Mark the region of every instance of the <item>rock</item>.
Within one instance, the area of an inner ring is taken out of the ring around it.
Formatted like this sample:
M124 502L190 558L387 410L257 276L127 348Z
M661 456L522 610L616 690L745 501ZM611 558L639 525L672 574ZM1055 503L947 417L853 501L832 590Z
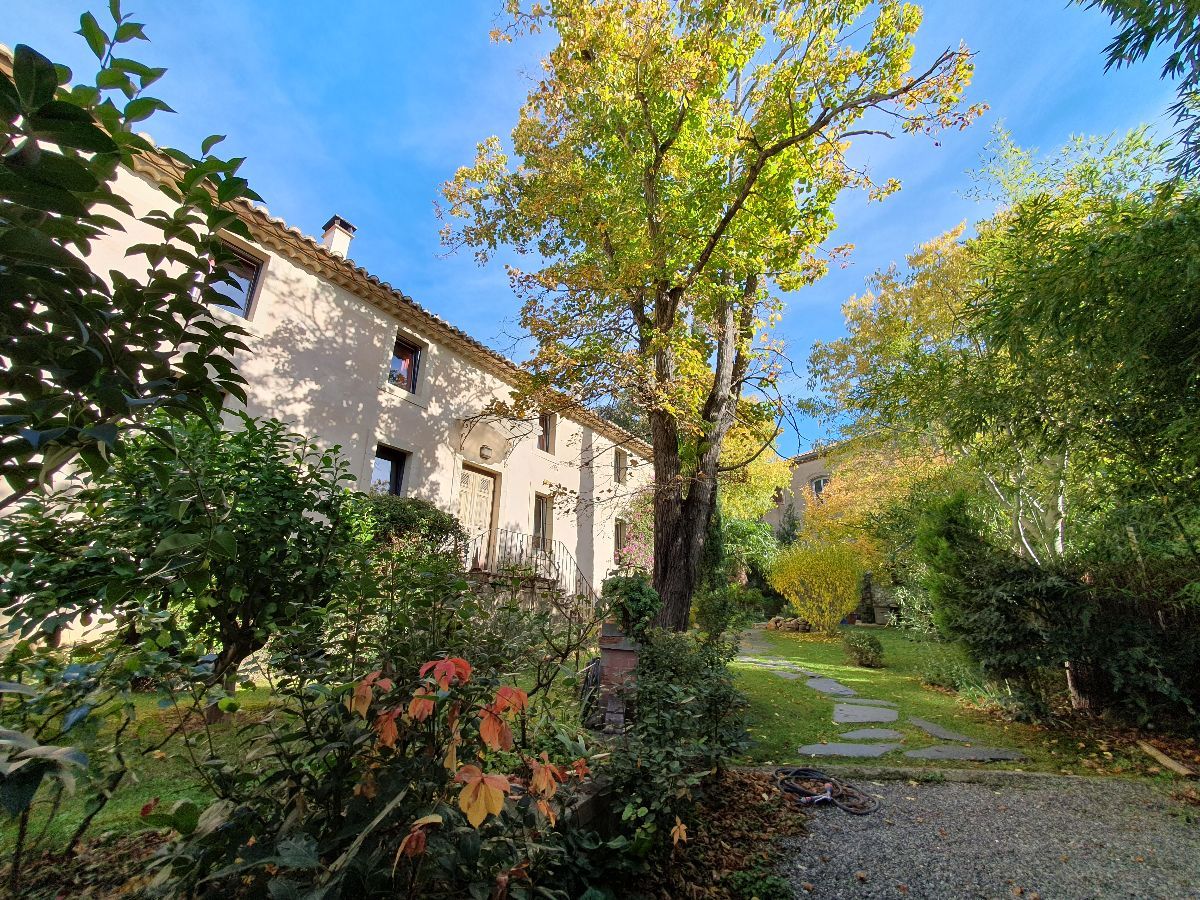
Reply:
M941 760L948 759L953 760L976 761L1024 760L1025 756L1017 751L999 748L979 747L967 747L955 745L939 745L931 747L907 751L904 756L918 759Z
M769 620L766 626L767 630L778 630L785 620L780 616L775 616Z
M830 678L822 676L810 679L807 683L808 687L821 693L833 696L852 697L856 695L855 691Z
M835 706L833 714L833 721L838 724L850 724L879 722L884 723L896 721L898 714L897 710L884 707L873 707L839 702Z
M960 733L952 731L941 726L936 723L916 717L909 717L908 721L925 732L933 737L943 740L963 742L969 742L974 739Z
M864 728L855 730L839 735L840 739L857 741L862 740L898 740L903 738L903 734L899 731L893 729L875 728Z
M836 743L816 744L799 747L798 751L799 755L821 756L858 757L879 757L898 748L902 745L895 743L874 743L870 744L856 743Z
M879 706L897 708L898 704L894 702L890 701L865 698L854 696L856 697L847 697L843 698L842 702L864 705Z
M798 632L800 629L800 624L798 620L788 620L780 626L781 630L792 632Z

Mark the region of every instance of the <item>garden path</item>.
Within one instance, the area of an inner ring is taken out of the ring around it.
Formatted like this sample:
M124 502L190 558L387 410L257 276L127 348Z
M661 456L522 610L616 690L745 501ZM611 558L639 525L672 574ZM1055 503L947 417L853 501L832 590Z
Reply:
M828 697L833 702L832 718L835 725L866 726L895 723L903 716L905 721L941 742L933 746L904 751L905 756L917 759L955 760L982 762L1023 760L1025 755L1011 749L977 745L967 736L921 718L907 716L894 702L860 697L855 690L831 678L806 669L773 653L763 639L761 629L756 628L742 634L740 663L770 671L780 678L792 682L804 681L805 687ZM797 752L800 756L858 758L877 758L902 749L903 735L894 729L866 727L852 729L840 735L840 740L800 746Z

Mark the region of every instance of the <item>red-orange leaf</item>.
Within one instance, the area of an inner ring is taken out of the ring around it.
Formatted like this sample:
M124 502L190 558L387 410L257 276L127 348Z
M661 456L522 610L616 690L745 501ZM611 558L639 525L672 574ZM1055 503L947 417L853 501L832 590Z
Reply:
M484 743L492 750L511 750L513 745L513 736L510 726L490 707L486 707L482 712L482 716L480 724L480 736Z
M509 686L503 686L498 689L495 701L492 706L498 714L511 710L518 712L523 711L528 708L528 695L522 690Z
M445 659L430 661L422 665L419 672L423 678L432 671L433 679L442 691L449 690L451 683L465 684L470 680L471 666L465 659L454 657Z
M414 722L422 722L432 714L435 708L432 692L424 687L418 688L408 706L408 715Z
M379 743L387 747L394 747L398 736L396 721L402 710L398 707L377 716L374 726L378 736Z

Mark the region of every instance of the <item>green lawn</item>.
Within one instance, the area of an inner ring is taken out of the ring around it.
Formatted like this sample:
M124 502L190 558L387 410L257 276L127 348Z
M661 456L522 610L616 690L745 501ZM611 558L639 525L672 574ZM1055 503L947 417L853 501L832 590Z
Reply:
M926 761L905 757L901 751L873 760L852 760L863 764L1021 769L1031 771L1090 773L1081 761L1104 751L1043 727L1011 722L994 713L971 707L956 695L925 686L921 680L922 658L931 651L929 644L908 639L902 632L890 629L871 629L883 644L885 669L865 669L849 662L841 641L806 634L762 632L761 642L774 655L835 679L867 698L895 701L901 712L898 722L881 726L904 732L904 749L915 749L941 743L905 721L906 716L918 716L974 738L979 745L1017 749L1029 757L1025 762L985 763ZM745 756L746 763L767 764L812 763L813 757L797 755L798 746L825 741L836 741L839 734L862 726L833 724L834 699L805 686L804 680L789 681L765 670L735 661L732 665L739 687L750 699L749 724L754 744ZM819 757L820 763L852 762ZM753 648L743 648L745 655L760 656ZM1108 765L1120 768L1121 760L1105 760ZM1128 768L1137 769L1137 763L1130 759Z
M213 800L201 783L178 737L174 738L159 753L142 755L141 749L151 747L165 738L176 719L174 711L160 709L158 694L149 694L134 698L136 717L132 738L127 738L126 759L132 770L110 801L94 820L85 839L109 832L124 834L144 828L140 814L142 807L156 798L164 812L181 799L191 799L203 808ZM80 778L73 796L65 794L54 819L47 824L47 816L52 807L55 791L52 780L45 780L35 798L28 834L33 839L45 829L45 837L37 849L62 849L83 817L88 793L86 779ZM237 753L237 729L268 707L271 701L268 688L238 691L237 698L242 708L227 721L213 728L214 744L221 753ZM0 857L12 852L17 831L16 822L0 815ZM75 745L93 757L99 755L94 746L105 744L80 727Z

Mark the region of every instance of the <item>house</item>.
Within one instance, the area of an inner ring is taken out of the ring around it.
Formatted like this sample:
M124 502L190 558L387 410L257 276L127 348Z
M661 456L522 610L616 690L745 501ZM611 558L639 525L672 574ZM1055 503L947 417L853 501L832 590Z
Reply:
M831 471L828 460L822 451L814 449L794 457L791 461L791 482L789 488L780 492L775 507L767 512L764 518L776 533L792 525L797 525L803 521L805 507L810 496L818 498L830 481Z
M355 227L338 215L330 218L319 241L249 203L236 208L254 240L225 239L238 256L235 287L227 287L228 305L213 310L214 317L243 326L249 350L234 359L247 382L247 414L275 417L328 446L338 445L356 473L359 488L424 499L458 516L471 538L465 560L472 569L491 571L532 560L542 574L593 587L607 574L624 539L626 501L650 480L650 446L587 409L561 402L523 421L488 414L492 402L509 400L524 370L350 261ZM147 154L118 176L116 188L140 216L168 202L157 186L172 178L174 162L163 154ZM128 269L127 246L156 237L144 224L124 217L125 233L110 233L93 247L91 262L96 271Z

